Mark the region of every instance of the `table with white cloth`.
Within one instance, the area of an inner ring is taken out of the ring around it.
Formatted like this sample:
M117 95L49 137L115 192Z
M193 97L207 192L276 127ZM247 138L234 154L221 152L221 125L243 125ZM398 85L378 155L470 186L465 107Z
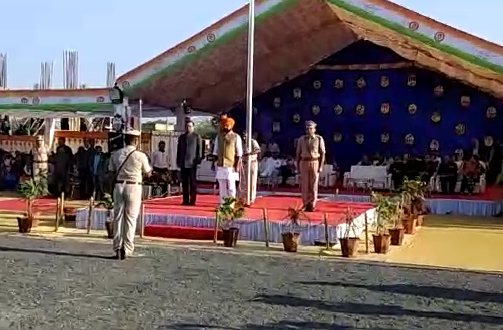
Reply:
M391 175L388 174L388 170L387 166L364 166L356 165L352 166L350 172L346 172L344 175L343 184L344 188L355 189L361 188L366 190L375 188L382 189L391 189Z

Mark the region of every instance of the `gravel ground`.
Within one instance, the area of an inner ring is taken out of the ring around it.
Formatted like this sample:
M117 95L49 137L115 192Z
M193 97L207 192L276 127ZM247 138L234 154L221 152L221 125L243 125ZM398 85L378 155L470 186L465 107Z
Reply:
M71 241L54 241L5 236L0 238L0 329L178 329L182 330L201 329L396 329L503 329L503 280L501 276L460 272L424 270L280 256L276 257L256 257L215 252L155 247L140 250L145 256L121 262L107 259L110 254L109 245Z

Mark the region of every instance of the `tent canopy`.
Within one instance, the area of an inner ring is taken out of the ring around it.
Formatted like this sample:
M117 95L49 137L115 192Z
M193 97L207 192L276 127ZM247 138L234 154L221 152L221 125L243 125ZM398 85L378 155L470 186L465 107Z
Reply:
M257 0L256 16L254 93L258 94L304 73L321 60L355 42L364 39L393 50L416 66L439 72L485 91L499 98L503 98L503 47L460 31L385 0ZM193 107L214 113L227 110L244 100L246 92L247 38L247 5L180 44L120 77L118 82L128 96L144 99L148 103L168 108L177 106L186 98Z
M108 87L99 89L85 89L69 90L65 89L43 90L10 90L0 91L0 114L19 117L56 118L82 116L80 117L97 116L113 116L114 109L110 100Z
M110 117L114 115L114 108L110 100L108 87L98 89L86 89L68 90L64 89L42 90L10 90L0 91L0 116L12 116L20 118L27 118L31 117L44 118L87 117ZM145 118L174 117L176 115L172 109L159 106L151 106L147 104L143 106L143 112L142 116ZM138 103L132 100L131 105L131 114L135 116L139 115ZM191 116L203 116L208 114L198 112L193 112Z

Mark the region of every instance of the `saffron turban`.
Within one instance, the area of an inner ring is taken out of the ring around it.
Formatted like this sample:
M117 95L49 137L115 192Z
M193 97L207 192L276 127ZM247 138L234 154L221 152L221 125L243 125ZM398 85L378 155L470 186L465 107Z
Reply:
M229 117L224 117L226 118L221 118L220 122L222 127L227 128L233 129L232 128L234 127L235 123L234 119L233 119Z

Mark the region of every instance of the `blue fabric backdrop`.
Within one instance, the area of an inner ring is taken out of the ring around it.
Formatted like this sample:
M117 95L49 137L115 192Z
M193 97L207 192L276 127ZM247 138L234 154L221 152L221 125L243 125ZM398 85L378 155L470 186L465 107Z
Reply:
M326 140L329 156L346 168L360 159L362 155L376 153L395 155L406 153L423 154L429 151L432 140L438 140L440 154L453 153L456 149L469 147L472 138L484 139L487 135L493 137L494 141L501 141L503 137L503 115L503 101L495 99L489 95L439 74L416 68L378 70L313 70L304 75L289 81L255 98L254 102L255 110L253 126L261 139L274 139L280 146L283 152L292 154L294 142L304 131L304 121L313 119L318 125L318 131ZM396 63L406 61L392 51L361 40L324 60L319 64L331 65ZM238 129L242 131L245 127L245 113L242 107L237 107L230 113L236 120ZM434 94L436 86L443 86L444 94L440 96ZM470 104L463 106L461 100L463 96L469 96ZM412 80L411 75L415 75L416 86L410 86L407 81ZM365 87L356 87L359 79L365 80ZM389 81L387 88L381 85L383 77ZM389 112L383 111L382 104L389 104ZM301 97L294 97L295 89L300 89ZM336 88L336 81L343 82L343 88ZM364 108L363 113L356 113L359 106ZM433 114L438 114L437 121L432 120ZM418 109L414 112L410 108L412 104Z

